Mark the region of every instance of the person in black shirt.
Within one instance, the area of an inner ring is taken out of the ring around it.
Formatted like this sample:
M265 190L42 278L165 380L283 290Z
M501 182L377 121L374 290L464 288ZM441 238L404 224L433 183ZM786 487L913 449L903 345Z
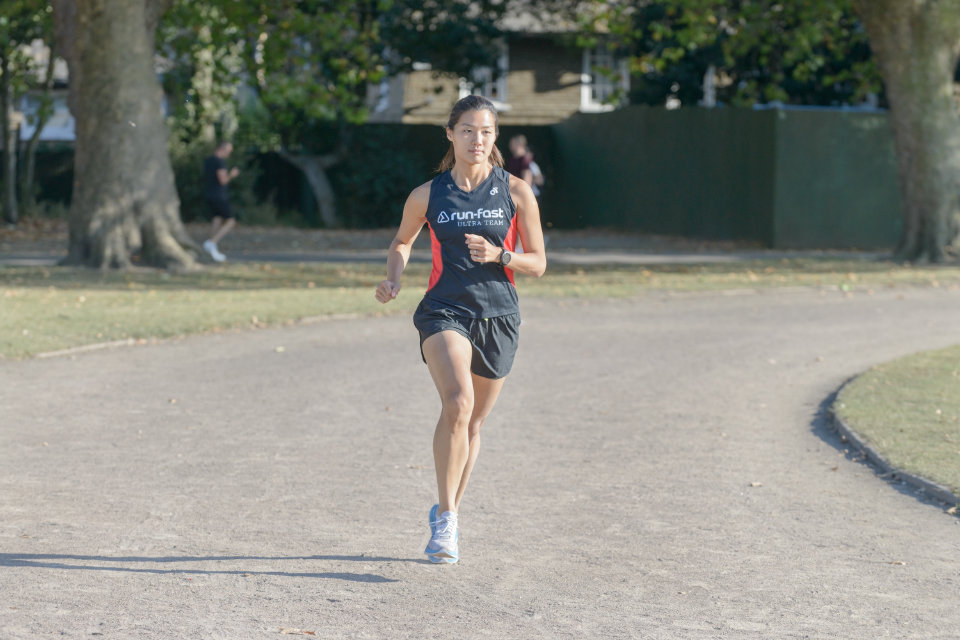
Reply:
M216 262L223 262L227 257L218 250L218 242L235 226L236 218L230 207L227 192L227 184L239 174L239 170L236 166L228 170L226 160L231 154L233 150L232 142L221 141L212 155L204 160L204 196L212 216L212 227L210 237L203 243L203 247Z

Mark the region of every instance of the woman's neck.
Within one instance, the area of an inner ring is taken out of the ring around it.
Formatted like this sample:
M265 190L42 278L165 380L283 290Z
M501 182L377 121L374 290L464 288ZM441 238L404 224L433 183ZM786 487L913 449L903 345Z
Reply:
M471 191L487 179L492 171L493 167L488 161L484 163L475 165L458 163L451 169L451 177L460 188L466 191Z

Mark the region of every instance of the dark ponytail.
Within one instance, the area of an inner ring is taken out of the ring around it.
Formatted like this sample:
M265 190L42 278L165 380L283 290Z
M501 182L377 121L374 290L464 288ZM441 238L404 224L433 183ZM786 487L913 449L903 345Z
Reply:
M463 114L469 111L478 111L487 110L493 115L495 126L495 135L499 140L499 130L498 113L492 102L478 95L469 95L459 100L452 108L445 129L453 129ZM455 156L452 142L436 170L441 173L452 169L455 164ZM495 143L489 158L493 166L504 167L504 158Z

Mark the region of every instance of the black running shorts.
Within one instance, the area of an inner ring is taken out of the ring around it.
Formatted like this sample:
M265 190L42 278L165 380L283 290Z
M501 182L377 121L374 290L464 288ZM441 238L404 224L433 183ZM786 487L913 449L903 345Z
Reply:
M426 299L419 304L412 321L420 333L421 355L423 342L432 335L447 330L455 331L468 339L473 347L471 370L474 374L485 378L496 379L506 377L511 370L518 346L520 319L520 313L490 318L471 318L457 315L447 308L435 306Z
M236 217L232 210L228 200L224 198L207 198L206 201L211 218L218 217L226 219L234 218Z

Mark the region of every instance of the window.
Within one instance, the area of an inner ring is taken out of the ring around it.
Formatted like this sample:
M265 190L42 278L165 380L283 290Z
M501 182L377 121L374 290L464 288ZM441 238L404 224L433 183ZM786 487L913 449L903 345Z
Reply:
M581 79L581 111L588 111L592 112L613 110L620 96L629 90L629 73L626 60L619 60L605 46L601 45L591 50L583 50L583 67Z
M509 105L507 101L507 75L509 71L509 59L507 50L505 46L497 62L497 75L491 67L479 67L473 70L472 79L460 78L459 99L472 94L483 96L492 102L499 111L509 110Z

